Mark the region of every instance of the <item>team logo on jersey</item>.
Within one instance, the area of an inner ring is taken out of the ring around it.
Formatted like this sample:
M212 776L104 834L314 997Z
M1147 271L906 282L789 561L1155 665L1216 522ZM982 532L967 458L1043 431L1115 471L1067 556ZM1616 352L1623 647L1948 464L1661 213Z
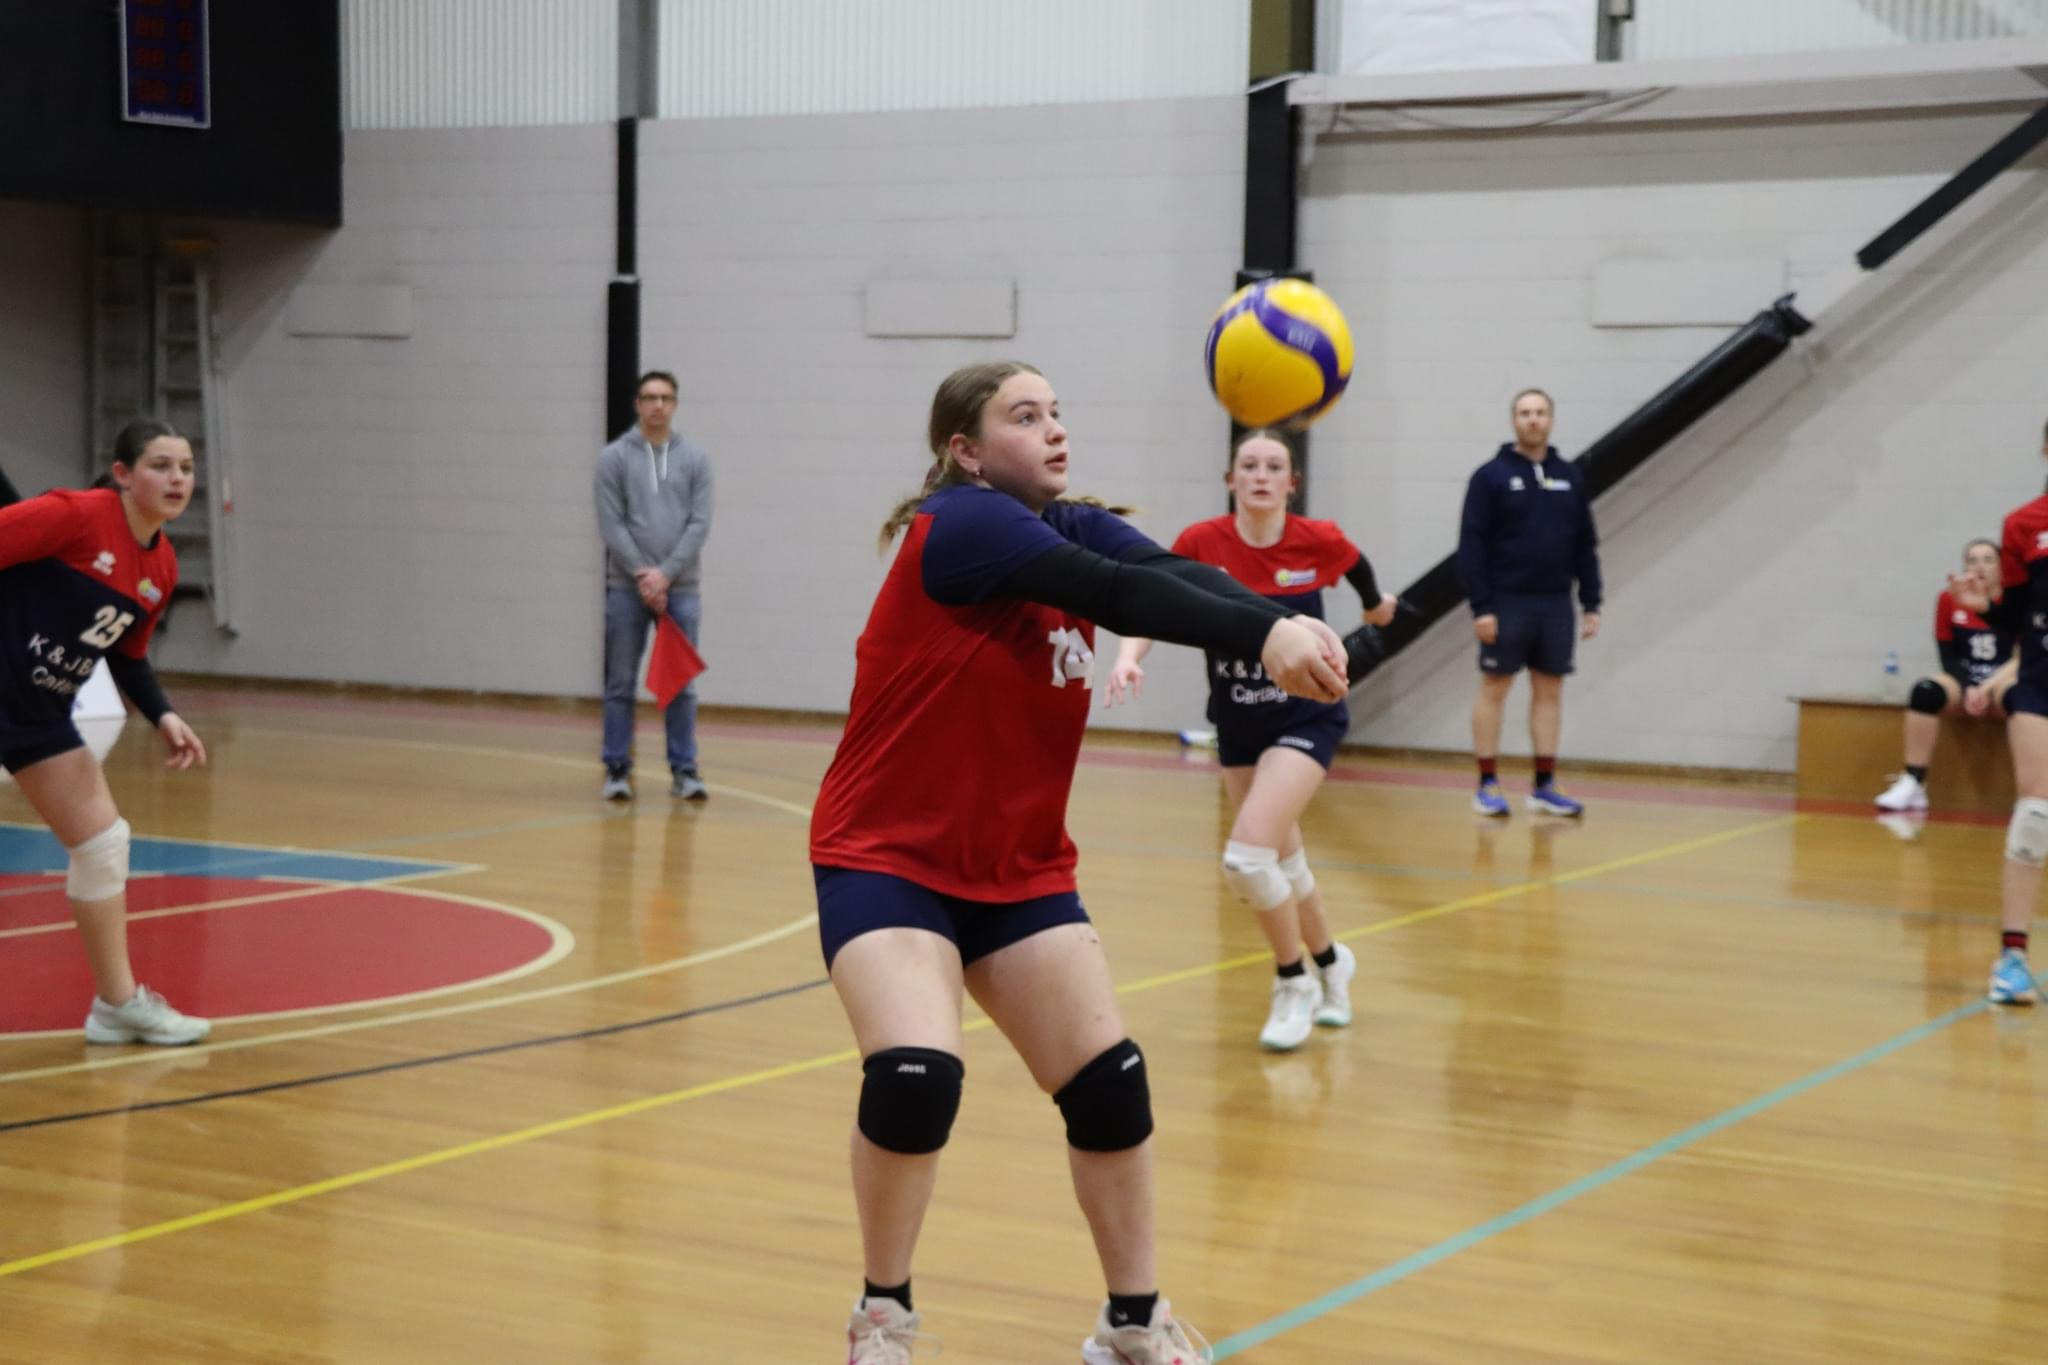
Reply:
M1968 618L1968 613L1961 609L1955 609L1952 615L1952 621L1956 624L1967 624Z
M1526 486L1524 481L1519 475L1511 476L1508 485L1509 491L1517 492L1524 491Z
M146 577L138 582L138 593L144 601L153 605L162 599L162 592L151 580Z
M2037 532L2036 539L2036 550L2048 550L2048 531Z
M92 566L95 570L106 576L111 576L117 563L114 554L110 551L102 550L95 559Z
M1568 479L1556 479L1548 477L1540 478L1540 486L1547 491L1569 491L1572 485Z
M1282 568L1275 570L1274 579L1277 585L1283 588L1313 585L1317 576L1313 569L1293 570Z

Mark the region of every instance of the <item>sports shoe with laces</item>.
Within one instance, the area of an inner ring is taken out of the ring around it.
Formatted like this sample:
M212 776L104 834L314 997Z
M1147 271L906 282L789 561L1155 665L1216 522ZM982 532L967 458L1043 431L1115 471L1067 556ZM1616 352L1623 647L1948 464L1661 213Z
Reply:
M1335 947L1337 958L1328 968L1315 968L1321 996L1313 1016L1313 1023L1324 1027L1337 1028L1349 1026L1353 1017L1349 988L1357 967L1355 953L1347 946L1339 942Z
M1150 1323L1114 1327L1109 1323L1107 1305L1099 1314L1094 1334L1082 1344L1082 1365L1211 1365L1215 1354L1201 1334L1172 1315L1169 1304L1162 1297L1156 1305Z
M1503 818L1508 817L1512 811L1496 780L1486 780L1480 784L1473 798L1473 808L1476 813L1484 816Z
M913 1343L920 1338L921 1317L891 1297L857 1300L849 1319L847 1365L911 1365Z
M1273 1051L1292 1051L1308 1039L1314 1027L1314 1015L1322 999L1322 986L1317 978L1304 972L1295 976L1274 978L1269 1016L1259 1036L1260 1046Z
M98 1044L143 1043L164 1046L182 1046L200 1041L210 1033L211 1021L181 1014L150 988L138 984L135 995L121 1006L113 1006L95 997L84 1025L86 1041Z
M1992 1003L2007 1004L2033 1004L2038 996L2038 987L2025 954L2016 948L2010 948L2003 951L1994 964L1991 974L1987 996Z

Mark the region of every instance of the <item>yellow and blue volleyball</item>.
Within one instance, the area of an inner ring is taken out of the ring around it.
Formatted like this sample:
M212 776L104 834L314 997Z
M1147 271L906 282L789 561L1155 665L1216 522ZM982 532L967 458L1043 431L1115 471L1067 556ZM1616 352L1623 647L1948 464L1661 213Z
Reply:
M1205 349L1205 367L1212 392L1234 420L1244 427L1305 427L1328 411L1343 393L1352 374L1353 344L1348 324L1334 301L1316 286L1296 279L1272 279L1255 282L1232 295L1217 313L1210 328Z

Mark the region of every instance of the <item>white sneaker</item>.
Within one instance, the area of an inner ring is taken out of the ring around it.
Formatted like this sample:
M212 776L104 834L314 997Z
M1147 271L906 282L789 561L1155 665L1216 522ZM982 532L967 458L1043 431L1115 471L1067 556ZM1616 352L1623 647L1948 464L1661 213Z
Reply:
M1315 973L1319 981L1320 999L1313 1016L1313 1023L1324 1027L1341 1028L1350 1025L1353 1017L1349 989L1357 967L1355 955L1347 945L1336 943L1336 961L1326 968L1317 968Z
M912 1345L920 1336L921 1317L891 1298L881 1297L871 1300L863 1299L856 1302L849 1321L847 1365L911 1365Z
M1212 1365L1214 1352L1194 1328L1174 1318L1164 1298L1156 1304L1150 1324L1113 1327L1108 1323L1107 1306L1099 1313L1094 1333L1082 1344L1082 1365Z
M1929 803L1924 785L1909 773L1900 773L1890 787L1876 798L1875 803L1878 808L1889 811L1924 811L1928 809Z
M1322 988L1317 978L1305 972L1300 975L1274 978L1269 1016L1259 1036L1260 1046L1273 1051L1292 1051L1308 1039L1314 1027L1314 1014L1322 1000Z
M111 1006L96 996L84 1025L85 1038L89 1043L108 1044L143 1043L168 1046L186 1045L200 1041L210 1033L210 1021L180 1014L160 996L145 986L138 985L135 995L121 1006Z

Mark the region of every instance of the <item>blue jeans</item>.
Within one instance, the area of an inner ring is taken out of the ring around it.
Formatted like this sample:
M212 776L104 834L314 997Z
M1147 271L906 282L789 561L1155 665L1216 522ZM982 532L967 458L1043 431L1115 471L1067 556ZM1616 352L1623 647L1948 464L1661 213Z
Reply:
M655 619L634 588L608 583L605 595L605 634L602 759L608 770L629 770L632 764L635 711L640 665ZM697 760L694 729L698 703L694 680L665 710L667 757L672 772L695 771ZM694 647L698 642L702 600L697 592L670 592L666 610Z

